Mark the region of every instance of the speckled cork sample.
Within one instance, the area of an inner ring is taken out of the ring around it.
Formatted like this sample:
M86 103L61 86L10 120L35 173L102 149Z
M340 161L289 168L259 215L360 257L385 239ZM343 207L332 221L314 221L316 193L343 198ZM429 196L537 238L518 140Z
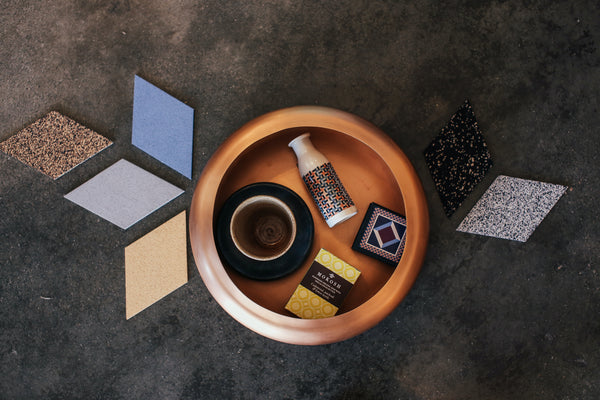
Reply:
M425 158L446 214L449 218L479 183L492 166L492 160L483 136L480 130L470 102L466 101L451 118L449 122L424 151Z
M526 242L548 213L564 193L568 187L559 185L505 176L501 175L497 177L492 184L457 228L458 231L518 241Z
M11 156L53 178L56 179L112 144L110 140L54 110L17 133L0 144L0 150Z
M130 318L169 294L188 282L187 269L186 214L184 210L179 214L125 248L125 274L126 296L126 319Z

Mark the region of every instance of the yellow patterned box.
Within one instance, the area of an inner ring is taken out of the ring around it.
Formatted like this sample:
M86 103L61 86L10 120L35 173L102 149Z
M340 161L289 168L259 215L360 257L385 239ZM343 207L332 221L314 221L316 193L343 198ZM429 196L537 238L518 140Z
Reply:
M301 282L296 289L286 305L285 308L301 318L308 319L314 319L330 317L336 314L344 299L360 275L360 271L326 250L321 249Z

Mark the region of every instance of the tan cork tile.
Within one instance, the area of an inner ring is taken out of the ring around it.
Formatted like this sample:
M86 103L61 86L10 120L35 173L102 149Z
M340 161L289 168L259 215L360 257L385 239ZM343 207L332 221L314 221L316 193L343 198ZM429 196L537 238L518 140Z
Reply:
M126 296L126 318L129 319L183 285L188 282L187 266L186 213L185 210L179 214L125 248L125 274Z

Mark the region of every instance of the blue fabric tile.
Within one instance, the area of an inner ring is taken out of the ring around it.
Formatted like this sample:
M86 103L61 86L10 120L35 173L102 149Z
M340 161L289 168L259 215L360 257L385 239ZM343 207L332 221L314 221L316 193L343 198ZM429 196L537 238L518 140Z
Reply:
M158 88L139 77L135 75L132 132L132 144L173 169L174 169L191 180L192 174L193 122L194 110L190 107Z

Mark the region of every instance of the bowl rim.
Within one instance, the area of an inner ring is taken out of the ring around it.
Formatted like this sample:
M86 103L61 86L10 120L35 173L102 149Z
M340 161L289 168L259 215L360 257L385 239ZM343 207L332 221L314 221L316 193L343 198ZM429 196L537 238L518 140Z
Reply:
M213 297L226 312L243 325L261 335L285 343L304 345L317 345L337 342L351 338L375 326L398 306L415 282L424 260L427 246L429 230L429 217L426 200L420 180L410 161L393 140L377 127L363 119L347 112L323 106L297 106L269 112L248 122L226 139L206 164L195 188L190 208L189 223L190 242L196 266L205 285ZM232 164L246 149L258 141L287 129L301 126L330 129L358 140L367 146L386 162L400 189L404 202L407 225L405 250L398 265L388 280L379 291L361 305L345 313L328 318L312 320L283 315L267 309L248 298L234 283L223 266L218 254L213 233L213 221L215 202L221 182Z

